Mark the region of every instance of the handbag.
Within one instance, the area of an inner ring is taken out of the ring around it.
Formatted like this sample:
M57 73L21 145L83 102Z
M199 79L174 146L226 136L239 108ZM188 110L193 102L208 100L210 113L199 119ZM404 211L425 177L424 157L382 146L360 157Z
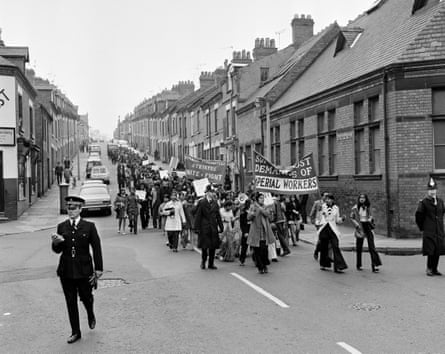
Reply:
M357 238L364 238L364 234L361 228L360 227L356 227L354 232L354 236Z

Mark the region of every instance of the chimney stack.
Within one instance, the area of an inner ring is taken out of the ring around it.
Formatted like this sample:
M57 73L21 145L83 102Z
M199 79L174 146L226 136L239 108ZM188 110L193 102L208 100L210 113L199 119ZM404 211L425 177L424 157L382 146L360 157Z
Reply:
M246 50L241 50L243 51L234 51L233 53L232 64L250 64L252 61L250 54L250 52L246 52Z
M294 17L291 23L292 29L292 42L295 48L299 47L314 35L314 22L310 15L306 16L302 14L300 17L297 13Z
M259 60L265 57L275 53L277 52L277 49L275 45L275 41L274 39L266 38L257 38L255 41L255 47L253 50L253 57L255 61Z
M201 74L199 78L200 84L200 88L207 88L211 86L215 83L215 79L212 73L210 72L201 72Z

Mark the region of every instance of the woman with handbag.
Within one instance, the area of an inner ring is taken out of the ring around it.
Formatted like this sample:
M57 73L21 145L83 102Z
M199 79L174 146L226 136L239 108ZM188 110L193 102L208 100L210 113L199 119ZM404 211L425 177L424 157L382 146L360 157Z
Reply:
M368 249L371 257L372 267L372 271L375 273L379 271L378 267L382 265L380 258L376 250L374 239L374 221L371 212L371 205L368 196L362 193L358 196L357 204L353 206L350 216L351 220L355 227L356 247L357 256L356 265L357 270L362 271L362 252L364 240L366 237L368 244Z

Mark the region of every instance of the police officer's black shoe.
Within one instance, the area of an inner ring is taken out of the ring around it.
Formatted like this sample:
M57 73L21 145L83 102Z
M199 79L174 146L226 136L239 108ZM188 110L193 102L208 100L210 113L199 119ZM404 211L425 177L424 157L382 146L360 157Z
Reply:
M94 313L90 314L88 314L88 321L89 327L90 329L94 329L96 324L96 321Z
M432 270L431 269L427 269L426 274L428 276L433 276L434 274Z
M75 342L80 339L81 339L81 335L80 333L76 333L74 334L73 334L68 338L67 343L70 344L74 343Z

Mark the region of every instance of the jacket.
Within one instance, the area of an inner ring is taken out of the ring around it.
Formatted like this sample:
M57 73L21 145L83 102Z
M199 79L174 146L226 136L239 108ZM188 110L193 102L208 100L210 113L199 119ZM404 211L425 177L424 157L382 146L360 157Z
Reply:
M182 204L180 201L168 201L165 205L161 213L164 216L166 216L166 220L164 228L167 231L182 231L182 224L185 224L186 220Z
M434 255L438 251L441 255L445 254L444 240L445 236L444 231L444 218L445 208L443 200L437 197L437 203L435 206L433 198L428 196L419 202L415 215L416 223L419 229L423 233L422 244L422 249L423 255Z
M101 246L101 242L94 223L84 220L81 218L76 228L72 226L69 219L57 225L57 233L63 236L65 241L57 245L52 244L52 248L55 253L61 253L59 264L57 270L57 275L62 278L78 279L79 278L87 278L92 275L94 270L103 271L103 264ZM90 248L91 246L93 258L91 257ZM94 258L94 267L93 265Z
M316 225L320 225L320 228L318 230L318 236L322 231L328 224L334 232L339 240L341 238L341 234L336 224L342 224L344 220L340 215L340 211L337 205L334 205L330 207L325 203L324 203L321 208L320 212L318 213L318 217L315 221Z
M362 238L365 236L363 228L360 221L360 216L359 209L357 205L354 205L351 210L350 217L351 221L355 227L355 229L354 236L358 238ZM366 208L368 222L374 223L373 222L373 217L370 208Z
M269 211L264 207L255 202L251 207L248 212L248 218L251 222L247 242L248 244L254 247L259 247L262 234L267 244L273 244L276 240L270 224L269 217Z

